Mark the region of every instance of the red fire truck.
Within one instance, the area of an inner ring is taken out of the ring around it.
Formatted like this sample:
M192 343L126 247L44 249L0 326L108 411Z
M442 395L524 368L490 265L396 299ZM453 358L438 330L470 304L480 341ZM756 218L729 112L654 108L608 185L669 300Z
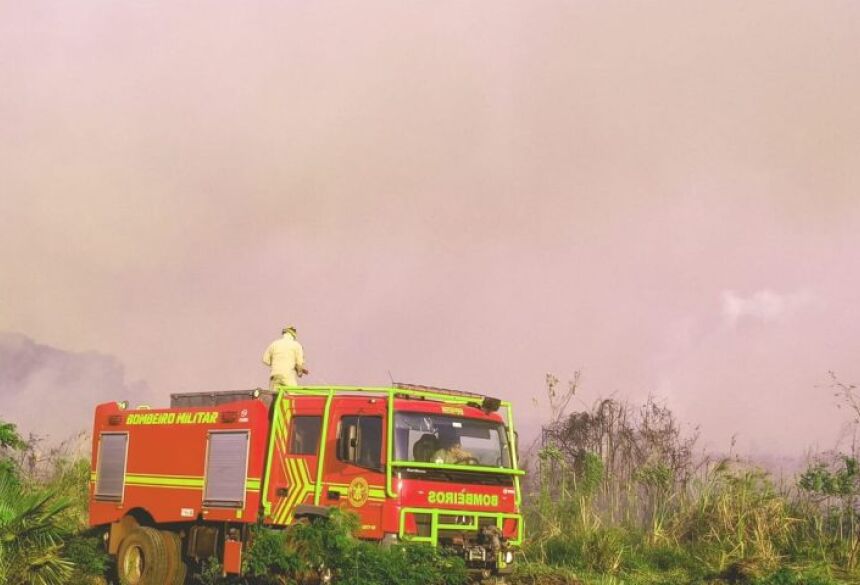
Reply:
M208 392L172 395L170 409L131 408L125 403L105 403L95 408L89 512L91 525L106 527L107 551L116 556L120 583L134 585L183 584L189 565L213 557L222 561L225 574L240 574L243 548L247 546L252 524L281 529L303 518L325 518L333 506L356 513L361 521L358 537L386 544L408 541L447 547L462 555L468 567L485 575L509 573L514 553L523 536L515 433L510 403L483 395L412 385L397 384L383 388L337 387L280 387L273 391Z

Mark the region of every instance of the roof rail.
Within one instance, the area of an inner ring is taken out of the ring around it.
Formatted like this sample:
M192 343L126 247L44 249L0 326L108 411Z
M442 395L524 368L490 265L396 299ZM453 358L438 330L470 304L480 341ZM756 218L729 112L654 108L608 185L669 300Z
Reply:
M402 383L395 383L388 387L336 386L276 386L275 390L288 395L312 395L316 396L360 394L370 394L394 397L405 397L443 402L453 404L471 404L480 406L496 404L502 406L509 405L509 402L481 394L469 392Z
M483 406L487 401L505 403L485 394L423 385L395 382L389 387L312 386L304 386L294 387L280 386L274 391L260 388L244 390L175 393L171 394L170 408L214 406L241 400L259 399L269 406L279 390L287 394L323 396L329 394L368 394L396 396L461 404L473 404Z

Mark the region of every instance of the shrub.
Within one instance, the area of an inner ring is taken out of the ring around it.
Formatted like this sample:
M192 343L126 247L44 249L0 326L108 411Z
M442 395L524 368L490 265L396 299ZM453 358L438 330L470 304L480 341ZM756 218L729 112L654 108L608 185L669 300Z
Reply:
M298 557L287 550L286 532L282 530L274 530L259 528L254 531L251 544L246 555L243 568L246 574L256 577L262 582L267 582L271 574L280 575L294 574L299 568Z
M62 556L62 537L65 532L58 523L60 514L68 507L68 502L53 497L51 493L44 491L22 492L21 487L7 477L0 477L0 583L7 585L19 585L34 583L45 585L63 585L72 573L73 565Z
M203 562L199 573L195 575L193 581L205 585L220 585L229 582L228 579L222 578L222 570L223 568L220 562L214 558L210 558Z
M772 569L779 564L782 550L787 546L795 519L790 516L786 499L778 493L765 473L758 470L730 471L728 464L721 464L697 487L692 498L688 498L672 519L670 531L676 540L696 551L711 570L721 572L738 563L746 566L753 562L763 569Z
M583 585L582 581L578 579L575 573L569 569L560 567L555 567L540 563L518 563L515 567L514 572L511 576L510 581L513 585Z
M426 544L406 544L383 548L371 543L357 542L341 560L337 574L339 583L346 585L460 585L468 581L464 562Z
M334 571L338 583L345 585L460 585L468 581L464 562L428 545L410 544L397 545L387 548L352 537L358 526L358 516L335 509L327 520L300 523L282 531L260 528L256 530L246 558L245 566L254 583L289 583L298 578L312 575L322 567L327 567Z
M800 570L787 567L784 567L764 578L754 581L754 585L839 585L839 581L834 580L823 571L814 569Z
M110 558L105 551L102 539L93 533L84 533L79 535L75 535L66 539L63 554L75 567L69 583L97 583L99 577L104 577L110 567Z

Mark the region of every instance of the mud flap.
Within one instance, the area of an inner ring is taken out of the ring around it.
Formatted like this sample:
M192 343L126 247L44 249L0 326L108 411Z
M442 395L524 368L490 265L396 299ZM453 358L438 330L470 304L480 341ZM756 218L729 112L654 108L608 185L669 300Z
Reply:
M233 540L228 540L224 543L223 574L235 574L237 575L241 573L242 549L242 542Z

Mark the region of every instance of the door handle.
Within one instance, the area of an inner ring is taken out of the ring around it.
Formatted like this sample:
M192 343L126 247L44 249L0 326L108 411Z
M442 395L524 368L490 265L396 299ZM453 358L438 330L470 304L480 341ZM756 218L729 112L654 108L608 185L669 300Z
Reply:
M327 498L331 500L339 500L341 496L342 495L338 492L333 491L329 490L328 492L327 490Z

